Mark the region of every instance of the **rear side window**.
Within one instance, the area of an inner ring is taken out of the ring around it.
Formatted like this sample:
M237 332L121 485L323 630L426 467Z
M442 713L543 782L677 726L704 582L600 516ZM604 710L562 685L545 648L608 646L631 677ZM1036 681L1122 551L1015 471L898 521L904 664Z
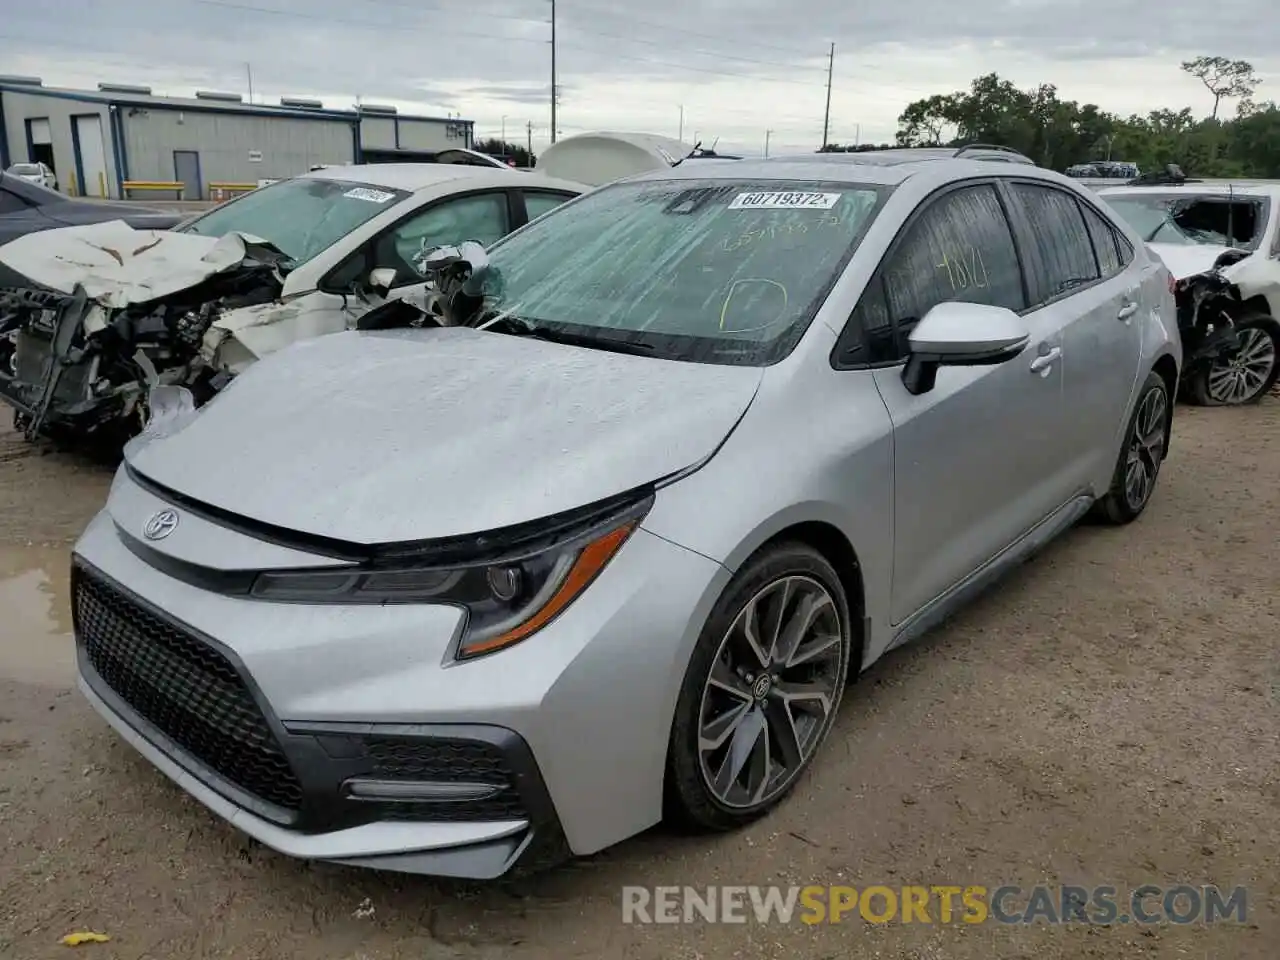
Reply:
M572 195L546 192L530 192L526 191L524 195L527 216L530 221L539 217L572 198Z
M931 202L908 228L906 234L881 267L855 311L854 322L865 337L858 356L846 355L847 361L877 363L894 361L906 355L906 338L912 328L933 306L945 301L961 301L1001 306L1017 311L1026 307L1021 273L1011 231L995 188L988 184L954 190Z
M1102 216L1085 204L1081 204L1087 227L1094 246L1102 279L1113 277L1123 270L1126 264L1120 253L1120 240L1115 230L1106 222Z
M1030 233L1026 250L1032 305L1037 306L1099 279L1100 275L1090 235L1079 204L1074 196L1056 188L1027 183L1010 183L1009 187L1014 203L1020 208Z

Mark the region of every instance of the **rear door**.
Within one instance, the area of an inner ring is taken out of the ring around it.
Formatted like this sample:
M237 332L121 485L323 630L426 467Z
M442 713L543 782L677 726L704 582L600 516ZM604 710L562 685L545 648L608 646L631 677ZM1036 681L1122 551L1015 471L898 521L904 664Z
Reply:
M1003 204L993 182L971 182L932 196L910 219L865 292L854 315L866 343L866 355L894 428L892 620L895 626L964 579L1065 502L1062 451L1058 439L1063 423L1060 328L1054 318L1041 312L1026 313L1027 297L1018 255ZM1031 341L1024 353L1000 365L942 368L933 389L915 397L901 383L909 331L936 303L954 300L1003 306L1026 315Z
M1143 287L1158 282L1158 265L1136 260L1131 249L1099 211L1071 191L1042 181L1011 181L1006 186L1027 269L1032 306L1061 328L1063 357L1063 399L1069 415L1059 439L1071 461L1072 492L1084 492L1110 482L1136 382L1141 354L1142 313L1158 309L1159 298Z

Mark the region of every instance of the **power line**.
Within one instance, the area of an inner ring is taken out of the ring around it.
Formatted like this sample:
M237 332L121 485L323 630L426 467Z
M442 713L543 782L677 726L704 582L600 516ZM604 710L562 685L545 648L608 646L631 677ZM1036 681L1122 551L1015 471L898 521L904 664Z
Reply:
M591 13L600 14L633 23L671 32L721 41L725 40L724 35L691 30L634 17L630 14L612 10L592 9ZM753 46L812 57L812 51L801 48L768 43L756 40L741 40L734 38L735 44Z
M789 69L809 71L818 70L825 72L825 68L779 61L745 57L720 53L712 50L695 49L689 52L715 57L722 60L731 60L751 64L770 66L777 66ZM573 32L605 38L625 40L634 43L662 47L669 47L669 45L660 41L578 27L571 27Z
M550 24L550 19L490 12L484 9L476 9L468 2L468 8L460 10L442 6L419 3L398 2L398 0L365 0L374 5L409 10L417 12L437 12L444 13L451 17L479 17L484 19L543 24Z
M191 0L193 3L220 8L282 16L318 22L329 22L374 29L434 33L445 32L452 36L465 36L483 39L546 44L547 40L541 37L523 37L506 34L481 33L474 31L458 30L446 27L443 31L434 25L429 28L424 25L411 26L401 23L371 22L365 19L353 19L330 16L321 16L305 12L290 11L232 2L228 0Z
M820 88L824 85L816 81L800 80L717 70L646 57L641 57L612 52L608 55L612 58L623 59L652 65L744 80L751 80L759 82L793 84L808 87ZM599 52L598 48L582 45L561 42L560 46L566 46L590 52Z

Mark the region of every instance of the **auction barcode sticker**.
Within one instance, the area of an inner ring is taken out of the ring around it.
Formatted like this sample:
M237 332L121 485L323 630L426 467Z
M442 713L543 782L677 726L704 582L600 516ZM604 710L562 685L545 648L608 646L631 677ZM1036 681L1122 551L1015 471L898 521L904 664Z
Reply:
M365 188L354 188L347 191L342 195L348 198L363 200L379 204L387 202L394 198L395 194L388 192Z
M820 209L824 210L833 208L840 198L840 193L798 192L752 192L738 194L728 206L728 209Z

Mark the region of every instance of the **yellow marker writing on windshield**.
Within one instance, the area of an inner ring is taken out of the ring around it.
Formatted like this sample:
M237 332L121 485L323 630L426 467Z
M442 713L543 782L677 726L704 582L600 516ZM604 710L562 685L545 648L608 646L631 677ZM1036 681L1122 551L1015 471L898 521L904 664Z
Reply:
M783 299L782 307L779 311L778 316L782 315L786 310L788 299L786 287L779 282L765 278L746 278L733 281L722 305L719 321L719 330L724 330L729 307L736 291L741 285L750 284L765 284L776 288L781 291ZM752 330L764 329L778 318L776 317L757 327L737 330L731 332L748 332Z

